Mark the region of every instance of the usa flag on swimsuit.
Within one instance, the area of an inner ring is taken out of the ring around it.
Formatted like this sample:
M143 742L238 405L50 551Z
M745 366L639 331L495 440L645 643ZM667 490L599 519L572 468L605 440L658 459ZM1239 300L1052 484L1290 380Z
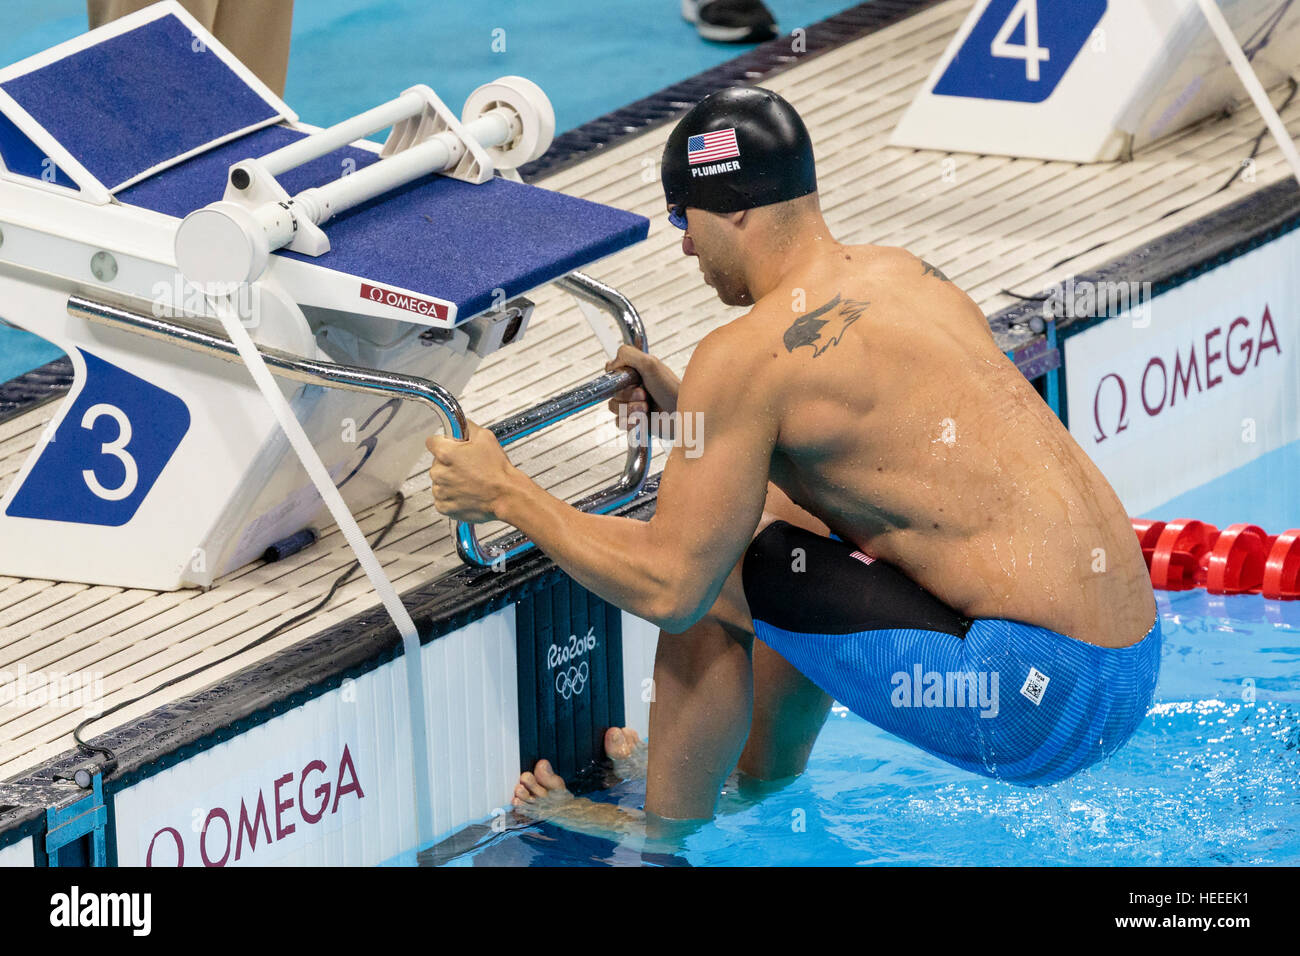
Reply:
M707 162L715 162L740 156L735 128L730 128L691 136L688 140L688 163L692 165Z

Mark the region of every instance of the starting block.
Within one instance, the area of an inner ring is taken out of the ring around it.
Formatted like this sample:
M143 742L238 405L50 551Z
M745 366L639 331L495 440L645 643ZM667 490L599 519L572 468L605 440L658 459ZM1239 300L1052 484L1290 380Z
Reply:
M173 0L167 0L0 71L0 317L63 348L76 371L72 390L0 502L0 574L159 590L206 585L306 527L327 523L324 505L216 318L217 299L234 307L352 511L389 498L413 472L425 438L439 426L457 438L466 424L457 398L484 356L521 345L534 307L526 294L553 281L576 297L588 316L603 309L630 345L647 347L640 318L625 297L574 270L646 238L649 222L639 216L521 183L513 169L546 151L555 130L545 93L523 78L507 76L472 93L459 118L423 85L327 130L306 125ZM493 427L503 445L600 402L632 380L606 374ZM609 487L575 504L606 511L636 496L649 468L646 450L629 446L628 467ZM462 524L457 541L463 559L481 565L528 548L527 540L482 543ZM383 147L363 138L392 127Z
M1236 107L1242 87L1197 0L978 0L896 128L890 142L896 146L1088 163L1117 161L1221 111ZM1262 86L1269 89L1285 81L1300 54L1300 8L1284 0L1215 0Z

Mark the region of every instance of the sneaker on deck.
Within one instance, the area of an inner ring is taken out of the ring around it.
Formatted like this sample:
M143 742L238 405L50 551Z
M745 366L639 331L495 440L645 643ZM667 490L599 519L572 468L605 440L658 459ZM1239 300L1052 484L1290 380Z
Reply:
M702 38L715 42L734 43L757 43L772 39L778 35L776 21L771 13L761 0L681 0L682 16L689 22L694 24Z

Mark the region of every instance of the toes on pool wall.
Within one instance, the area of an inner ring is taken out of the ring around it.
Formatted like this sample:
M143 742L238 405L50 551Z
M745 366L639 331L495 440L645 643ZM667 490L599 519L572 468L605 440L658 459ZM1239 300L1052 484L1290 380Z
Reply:
M563 574L555 583L524 597L515 607L516 667L519 721L519 762L521 771L532 770L539 759L546 758L576 793L598 784L604 760L604 735L607 728L629 726L647 737L653 686L653 666L658 637L658 628L598 598Z

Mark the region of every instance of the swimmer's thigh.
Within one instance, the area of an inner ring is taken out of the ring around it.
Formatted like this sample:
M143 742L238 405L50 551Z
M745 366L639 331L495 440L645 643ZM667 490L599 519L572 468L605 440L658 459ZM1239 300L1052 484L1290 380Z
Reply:
M763 780L775 780L794 776L802 772L832 704L832 698L788 662L782 655L760 640L753 641L753 713L748 740L737 767L741 773ZM782 491L770 485L759 533L774 521L780 520L820 535L829 535L829 529L819 520L793 503ZM753 626L737 566L728 582L733 589L727 596L733 608L739 607L740 625L752 633Z
M650 739L646 810L656 815L676 819L710 818L723 783L736 766L747 774L769 780L800 772L830 706L830 699L774 651L754 640L738 569L732 575L711 612L682 634L660 633L654 667L654 694L650 714ZM770 489L762 528L776 520L796 520L811 527L825 527L797 508L775 488Z
M855 713L883 729L960 766L979 763L975 709L966 705L966 677L962 677L961 706L931 706L932 689L968 672L965 637L971 623L896 568L862 554L852 545L777 521L755 538L743 558L743 574L757 637L770 645L817 685ZM919 685L917 695L899 695L911 684Z

